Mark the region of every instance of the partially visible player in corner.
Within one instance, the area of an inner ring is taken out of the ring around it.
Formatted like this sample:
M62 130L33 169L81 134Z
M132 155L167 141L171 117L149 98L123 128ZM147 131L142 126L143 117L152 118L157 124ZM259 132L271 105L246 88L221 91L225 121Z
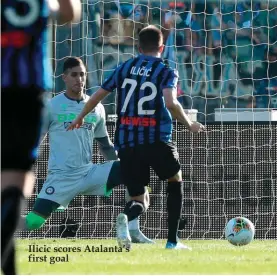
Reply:
M183 188L182 175L177 148L171 141L172 137L172 117L175 118L192 132L198 132L206 128L198 122L192 122L185 113L177 98L177 91L178 73L163 63L161 56L164 48L163 41L163 35L159 29L151 25L141 30L139 34L139 50L141 54L134 58L130 59L117 68L96 93L92 95L83 110L73 123L67 129L79 128L83 123L83 118L106 96L117 88L117 120L115 138L115 145L119 151L119 155L124 182L133 201L128 202L123 213L117 217L117 238L120 246L130 247L130 236L127 222L142 214L145 210L145 188L150 180L150 166L154 170L161 180L168 180L167 197L168 223L168 239L165 248L172 249L190 249L185 245L179 242L177 235L183 203Z
M94 139L96 141L102 154L106 160L117 160L117 154L107 132L104 106L100 103L96 106L94 110L85 117L85 122L81 129L70 132L67 131L67 127L78 115L90 97L84 94L84 88L86 81L86 69L81 59L74 57L69 57L65 62L63 68L63 78L66 87L66 91L52 98L47 108L44 133L48 132L49 136L50 152L49 157L47 178L39 194L32 211L26 217L26 230L32 230L39 229L56 209L61 206L66 207L78 194L110 196L113 188L123 183L121 179L120 166L120 161L112 161L101 164L94 164L91 162L92 156L92 144ZM139 243L154 243L143 235L139 228L138 217L134 220L129 222L129 226L132 242ZM147 192L147 198L149 203L149 196Z
M1 158L1 267L4 274L16 274L15 261L15 252L13 236L17 226L21 208L21 203L24 197L32 192L34 179L31 169L32 165L36 158L36 149L40 133L41 112L43 107L43 92L51 89L51 69L50 60L47 54L47 22L49 17L53 16L59 23L64 24L71 21L79 22L81 13L81 4L79 0L48 0L7 0L1 2L1 97L2 105L1 110L2 122L1 149L2 153Z

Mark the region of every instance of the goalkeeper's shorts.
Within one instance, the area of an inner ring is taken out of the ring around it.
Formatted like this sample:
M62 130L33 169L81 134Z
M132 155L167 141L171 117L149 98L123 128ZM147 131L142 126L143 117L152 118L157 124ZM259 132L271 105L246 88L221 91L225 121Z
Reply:
M26 88L15 87L11 88L2 88L1 95L1 121L2 125L1 142L2 160L1 170L16 170L29 171L37 157L37 149L40 135L41 123L41 116L43 105L42 92L38 88L32 87Z
M73 170L60 172L49 172L47 178L38 196L38 198L50 200L59 204L64 207L67 207L71 200L73 200L76 196L80 194L85 195L94 195L109 196L111 192L107 190L107 182L113 165L115 161L111 161L100 164L92 164L86 167L77 170ZM120 170L118 173L120 178Z

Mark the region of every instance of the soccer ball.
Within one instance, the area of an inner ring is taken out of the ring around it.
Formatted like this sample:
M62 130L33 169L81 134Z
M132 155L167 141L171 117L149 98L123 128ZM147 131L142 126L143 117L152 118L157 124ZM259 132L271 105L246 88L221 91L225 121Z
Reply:
M249 219L242 217L235 217L237 218L232 218L227 224L225 230L225 236L228 241L232 244L236 246L240 246L249 244L253 239L254 237L255 232L255 228L253 224Z

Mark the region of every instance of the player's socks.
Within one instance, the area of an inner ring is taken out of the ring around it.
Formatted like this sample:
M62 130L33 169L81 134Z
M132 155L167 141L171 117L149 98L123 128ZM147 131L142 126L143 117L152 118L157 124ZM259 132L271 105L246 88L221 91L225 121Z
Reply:
M132 200L128 202L125 207L124 212L128 218L128 221L131 221L138 217L143 213L145 212L145 208L142 202L134 200Z
M131 239L128 227L128 220L127 216L123 213L120 213L117 218L116 225L117 239L119 246L123 248L130 249L131 247Z
M6 260L3 264L2 262L2 270L5 275L16 275L15 257L15 252L14 243L12 243L11 248L10 246L9 253L8 252Z
M182 210L183 198L183 183L181 182L170 182L169 184L168 182L167 195L167 199L168 221L168 241L172 243L177 243L177 234Z
M1 262L3 266L9 254L12 243L13 235L16 230L18 223L20 215L21 203L23 196L22 191L16 187L9 187L1 192Z
M46 220L46 219L39 215L31 211L31 212L27 213L29 214L25 217L25 230L31 231L36 230L42 227L44 224Z

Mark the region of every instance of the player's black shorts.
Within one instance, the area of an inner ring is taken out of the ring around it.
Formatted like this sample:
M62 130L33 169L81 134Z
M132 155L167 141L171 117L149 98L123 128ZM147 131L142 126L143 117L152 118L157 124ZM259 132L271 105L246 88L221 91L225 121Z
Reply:
M171 142L166 143L164 142L154 142L156 143L145 145L141 145L131 148L120 149L119 154L123 184L127 186L130 196L136 196L140 195L144 193L144 187L148 185L150 181L150 166L162 181L170 178L177 174L180 169L179 155L176 146Z
M42 91L35 87L26 88L15 87L11 88L2 88L1 93L1 170L21 170L26 171L30 170L37 156L37 148L39 140L41 128L41 119L43 104Z

